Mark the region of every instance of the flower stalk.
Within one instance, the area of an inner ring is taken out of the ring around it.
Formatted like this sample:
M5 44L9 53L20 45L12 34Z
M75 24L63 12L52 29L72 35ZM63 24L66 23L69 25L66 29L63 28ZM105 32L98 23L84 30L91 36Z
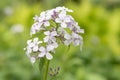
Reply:
M46 61L44 62L46 62L45 66L45 70L43 80L47 80L48 71L49 65L49 63L50 61L46 59Z

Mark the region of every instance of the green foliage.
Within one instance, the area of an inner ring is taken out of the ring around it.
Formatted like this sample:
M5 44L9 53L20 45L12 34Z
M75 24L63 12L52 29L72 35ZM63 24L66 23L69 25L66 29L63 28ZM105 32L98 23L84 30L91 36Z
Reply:
M64 46L62 43L60 47L59 47L54 55L54 59L50 62L50 66L54 68L58 67L59 66L61 67L60 72L58 76L58 80L120 80L120 75L119 77L120 71L120 14L120 10L119 8L115 9L111 12L107 10L103 7L102 6L92 5L89 1L85 0L78 4L67 1L67 3L65 3L65 6L75 11L71 14L83 29L85 29L84 40L83 52L82 50L81 52L79 47L75 47L71 45L68 51L68 47ZM10 15L5 14L4 9L11 4L13 0L7 2L4 0L3 3L4 4L0 3L0 12L3 14L0 14L1 19L0 20L0 73L0 80L40 80L40 73L38 67L38 65L32 65L27 57L24 52L23 49L26 45L26 41L29 37L29 33L31 25L32 25L33 21L32 19L35 14L39 14L44 9L40 4L43 2L30 5L28 3L21 1L21 2L16 0L16 3L10 7L13 13ZM15 33L10 29L17 24L21 24L23 27L24 31L21 33ZM41 5L45 5L47 4L43 4ZM42 67L42 63L40 63L41 65Z

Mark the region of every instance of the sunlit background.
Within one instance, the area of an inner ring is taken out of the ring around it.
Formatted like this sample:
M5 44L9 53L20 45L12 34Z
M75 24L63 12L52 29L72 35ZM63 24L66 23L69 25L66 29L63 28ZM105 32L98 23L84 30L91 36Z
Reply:
M84 50L80 51L79 47L70 46L69 52L67 47L61 44L61 45L57 50L53 60L51 61L50 66L53 68L60 66L61 69L57 80L120 80L120 0L0 0L0 80L40 80L38 67L36 64L32 65L26 55L24 50L23 49L26 45L26 41L31 38L30 37L29 32L30 32L30 28L34 21L33 20L34 15L39 15L41 11L43 11L49 9L54 8L57 6L64 6L74 10L74 13L71 13L71 14L79 24L81 28L85 29L85 34L81 35L84 37L84 44L83 49Z

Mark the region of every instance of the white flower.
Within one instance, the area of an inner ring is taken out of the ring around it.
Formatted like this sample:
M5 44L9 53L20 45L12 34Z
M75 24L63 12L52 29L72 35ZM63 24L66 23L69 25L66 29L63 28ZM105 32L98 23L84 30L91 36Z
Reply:
M67 8L66 9L63 5L63 7L56 7L55 10L56 12L65 11L69 12L73 12L73 10L71 10Z
M41 13L38 17L37 15L32 19L34 19L34 23L31 28L31 29L30 33L32 37L33 34L39 33L38 32L43 35L41 36L37 35L42 38L43 37L42 41L39 41L38 38L34 38L30 40L27 41L27 47L25 48L27 56L30 58L31 62L31 63L35 63L36 60L43 57L48 58L46 59L51 60L53 57L51 53L55 53L55 49L58 48L59 44L62 43L68 46L69 45L72 43L75 45L73 46L78 46L78 45L82 46L83 44L83 38L79 35L82 33L84 33L84 30L80 28L80 27L76 21L75 21L73 17L67 14L67 12L73 12L73 11L67 8L66 9L63 5L63 7L57 7L54 9L49 10L41 12ZM44 42L44 44L40 44L43 42Z
M49 32L51 31L47 31L43 33L47 36L44 38L44 42L48 42L49 40L53 42L57 41L56 40L55 36L57 36L57 32L55 31Z
M33 57L31 57L30 53L35 52L37 52L39 48L38 47L40 46L38 46L41 42L42 44L42 41L38 41L38 38L34 38L32 42L32 40L28 40L27 43L27 47L23 49L26 50L26 54L32 61L31 60L32 64L34 61Z
M84 33L84 29L80 29L80 27L77 22L73 21L75 20L71 18L71 20L68 24L68 28L74 32L77 33Z
M54 14L54 9L50 10L48 10L47 9L46 14L49 20L51 19L53 14Z
M84 33L84 30L82 29L80 29L80 25L79 27L77 22L74 22L73 26L72 31L76 33Z
M32 25L30 34L32 37L32 35L37 33L35 32L41 31L39 30L44 30L43 26L42 28L42 23L37 22Z
M42 41L38 41L38 38L34 38L32 43L32 40L28 40L27 43L28 44L27 48L29 53L31 53L31 49L33 52L37 52L38 50L38 44L42 43Z
M49 20L51 19L51 16L47 14L45 13L47 12L43 12L40 14L39 21L39 22L43 24L45 27L50 26Z
M51 16L54 21L58 16L58 13L54 10L53 9Z
M32 51L32 49L28 46L24 49L27 50L26 53L26 54L30 59L30 54Z
M66 33L64 37L66 39L64 43L68 46L68 44L69 46L71 42L76 46L77 46L81 44L83 39L82 38L81 36L73 32L72 35L70 35Z
M48 42L48 45L50 45L54 47L54 49L58 47L58 43L56 42L50 42L52 41Z
M39 20L39 18L36 14L34 18L33 16L33 18L35 22Z
M44 19L44 20L39 23L42 23L45 27L50 26L50 24L48 20ZM39 18L39 20L41 19L43 18Z
M58 46L57 42L53 42L55 43L50 44L54 46L54 48L57 48Z
M72 34L73 40L73 44L76 46L81 45L83 38L79 35L73 32Z
M51 18L51 14L52 12L48 10L48 11L41 12L40 16L41 20L39 20L40 22L44 20L50 20Z
M40 53L39 53L38 57L42 57L46 56L47 59L50 60L54 57L50 54L50 51L54 50L54 46L50 45L49 44L46 48L44 47L40 47L39 49Z
M63 11L58 15L59 17L55 19L56 23L60 23L61 25L61 27L66 28L67 27L67 23L70 22L70 17L65 15L67 14L65 13L67 12Z
M72 41L72 36L67 33L64 35L64 37L66 40L65 39L64 44L68 46Z

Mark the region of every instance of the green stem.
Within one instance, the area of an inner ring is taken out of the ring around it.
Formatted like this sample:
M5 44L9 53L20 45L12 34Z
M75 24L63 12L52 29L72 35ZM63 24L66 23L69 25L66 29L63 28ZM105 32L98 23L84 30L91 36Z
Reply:
M43 80L47 80L47 76L48 72L49 64L50 61L46 59L45 70Z

